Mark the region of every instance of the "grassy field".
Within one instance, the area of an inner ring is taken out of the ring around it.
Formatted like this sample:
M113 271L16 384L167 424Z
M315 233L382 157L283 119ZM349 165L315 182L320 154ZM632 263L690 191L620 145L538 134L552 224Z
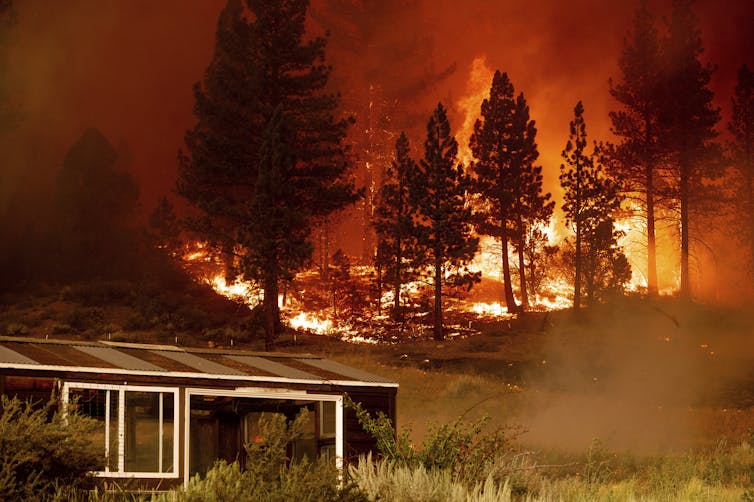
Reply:
M574 315L569 312L532 313L514 320L472 320L470 336L456 336L440 343L427 338L390 344L355 344L306 333L284 334L278 350L316 353L399 381L398 428L410 430L410 438L418 449L434 425L451 422L459 417L470 420L489 415L491 428L503 428L511 439L511 449L501 454L500 480L507 480L512 498L544 500L754 500L754 316L745 309L714 308L667 299L652 300L627 298ZM259 350L262 343L243 328L250 318L232 303L212 298L200 290L186 290L179 299L162 289L116 283L84 284L60 291L53 288L1 299L0 332L11 335L64 338L100 338L195 345L222 344L232 337L239 348Z

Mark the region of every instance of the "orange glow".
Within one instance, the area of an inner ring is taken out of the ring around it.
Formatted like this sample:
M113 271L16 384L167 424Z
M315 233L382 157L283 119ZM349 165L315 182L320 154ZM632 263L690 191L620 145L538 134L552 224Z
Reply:
M458 159L467 169L473 158L472 152L469 147L469 142L474 130L474 125L480 114L481 106L484 99L488 98L494 72L488 65L485 56L480 56L473 60L470 73L466 85L466 95L456 102L456 108L463 116L463 123L456 131L455 136L458 142Z

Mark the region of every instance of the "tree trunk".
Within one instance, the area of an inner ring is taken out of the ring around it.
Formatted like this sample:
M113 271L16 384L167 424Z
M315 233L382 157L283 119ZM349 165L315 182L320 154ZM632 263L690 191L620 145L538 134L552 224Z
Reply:
M573 307L574 311L579 311L581 304L581 287L582 265L581 240L581 222L577 221L576 226L575 253L575 261L574 292L574 296Z
M270 351L276 336L276 330L279 323L278 290L278 281L275 272L269 272L265 275L264 286L264 296L263 300L264 318L265 344L265 350Z
M394 286L394 303L392 317L395 322L402 322L403 318L401 310L400 297L402 282L402 276L401 272L402 262L402 254L401 249L402 243L400 233L396 239L395 267Z
M690 162L689 155L684 144L680 153L679 164L679 170L680 174L679 185L680 218L681 236L681 261L680 266L681 270L680 293L681 298L689 299L691 295L690 284L689 259L689 192Z
M521 300L520 311L524 313L529 305L526 281L525 256L524 252L525 238L525 234L520 213L517 217L518 245L518 257L520 276L520 288Z
M657 296L659 288L657 273L656 241L655 230L654 174L654 170L653 161L650 157L649 148L651 141L651 120L649 117L650 112L645 112L645 150L644 155L645 167L647 234L647 291L650 296Z
M510 313L516 312L517 308L513 294L511 280L510 268L508 252L508 239L505 221L503 219L502 224L501 238L503 282L504 286L504 299L507 311Z
M659 289L657 270L656 244L655 225L655 212L653 188L649 180L646 194L647 214L647 287L649 296L657 296ZM648 180L652 179L651 169L648 169Z
M435 254L435 270L434 287L435 291L434 306L434 339L438 341L444 340L442 301L442 292L443 274L442 257L440 252L436 249Z

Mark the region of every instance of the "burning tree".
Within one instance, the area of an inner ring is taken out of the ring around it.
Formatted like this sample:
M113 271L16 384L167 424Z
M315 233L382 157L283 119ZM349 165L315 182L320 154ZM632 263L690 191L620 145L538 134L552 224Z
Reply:
M416 255L416 243L413 220L415 211L412 202L410 188L415 183L418 167L410 155L409 139L402 133L396 142L396 158L386 172L386 178L379 195L379 201L373 222L380 242L376 258L378 271L384 270L384 275L392 282L394 298L392 313L393 320L400 322L403 318L401 308L401 288L408 281L411 274L410 259Z
M261 282L264 288L265 340L268 347L273 341L279 322L278 285L302 266L311 253L311 247L306 240L314 221L354 202L359 194L351 183L343 179L349 167L343 142L348 122L333 118L339 102L337 96L325 92L331 68L324 63L325 38L304 39L307 0L285 0L278 2L254 0L228 2L218 21L215 53L202 82L195 86L197 124L185 136L186 151L180 153L179 193L199 210L199 216L192 219L191 226L196 233L229 256L231 273Z
M438 340L444 340L442 298L444 285L465 286L469 288L478 281L480 274L470 272L466 266L473 258L478 248L478 239L471 235L471 210L465 201L465 196L470 187L471 180L456 159L458 147L457 141L450 133L450 126L444 108L440 102L427 123L427 138L425 142L425 155L421 162L411 190L417 209L415 231L421 251L416 256L424 258L424 263L431 271L430 280L434 289L434 337Z
M630 268L627 260L616 243L621 234L613 226L613 216L620 206L621 201L617 184L606 175L600 159L600 150L596 143L592 153L586 154L587 138L583 104L579 101L574 110L574 120L570 122L570 137L562 154L565 164L561 164L560 181L565 193L563 207L567 224L572 225L575 234L574 251L574 310L580 310L583 279L589 301L593 301L600 291L607 289L618 289L630 279Z
M525 258L527 231L533 224L549 220L555 203L549 201L551 195L542 193L542 167L534 165L539 155L536 142L536 130L534 121L529 119L529 109L522 92L514 99L514 89L507 74L497 71L493 78L489 98L484 100L481 106L482 118L476 121L470 141L470 147L476 160L471 166L474 174L473 191L479 196L481 204L476 214L477 229L483 234L500 238L505 302L509 313L517 309L512 289L508 245L510 239L518 253L521 300L524 309L528 304Z

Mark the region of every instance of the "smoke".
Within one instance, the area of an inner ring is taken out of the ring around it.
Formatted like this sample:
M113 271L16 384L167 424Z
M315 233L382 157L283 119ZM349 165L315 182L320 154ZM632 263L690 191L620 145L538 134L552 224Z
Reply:
M595 309L580 319L562 319L552 331L538 367L529 377L530 388L538 390L521 420L530 431L526 438L533 444L583 451L596 438L611 448L647 453L686 449L702 445L723 415L751 405L750 371L745 354L750 354L751 343L747 341L751 318L739 312L706 309L673 300L650 302L629 299ZM726 433L745 433L745 421L737 429Z
M0 212L10 199L33 185L35 193L50 186L68 148L89 127L97 127L113 144L127 144L132 157L131 169L140 186L142 211L149 212L162 195L172 195L177 174L176 152L182 147L184 132L194 124L192 86L201 79L213 53L216 21L225 0L132 0L71 0L53 8L43 0L16 1L17 25L10 45L10 73L15 89L13 96L23 118L13 133L1 137L7 161L0 177ZM383 50L385 54L369 54L369 72L356 79L363 89L342 89L355 99L370 102L369 79L384 76L394 95L418 89L422 92L400 103L399 110L409 108L414 125L411 142L419 154L425 122L438 101L444 101L455 133L470 119L468 107L459 104L492 82L469 84L482 60L491 74L498 69L508 73L517 90L525 94L537 127L545 189L560 199L558 172L574 104L583 99L590 139L609 139L608 111L615 107L608 93L608 78L619 78L617 62L636 2L606 2L591 0L530 2L525 0L489 1L416 0L380 2L375 15L366 21L370 51ZM719 129L724 130L737 68L744 63L754 66L754 34L749 26L754 6L749 0L735 0L722 5L712 0L698 0L696 4L706 51L702 58L719 66L712 84L725 118ZM334 81L345 84L361 58L347 45L350 38L333 33L328 50L328 62L335 67ZM671 0L654 0L649 3L660 18L669 14ZM418 76L432 76L400 85L395 82ZM313 11L331 0L312 0ZM313 21L313 32L321 33L323 28ZM359 242L344 235L338 241ZM415 50L416 54L402 54L401 50Z

